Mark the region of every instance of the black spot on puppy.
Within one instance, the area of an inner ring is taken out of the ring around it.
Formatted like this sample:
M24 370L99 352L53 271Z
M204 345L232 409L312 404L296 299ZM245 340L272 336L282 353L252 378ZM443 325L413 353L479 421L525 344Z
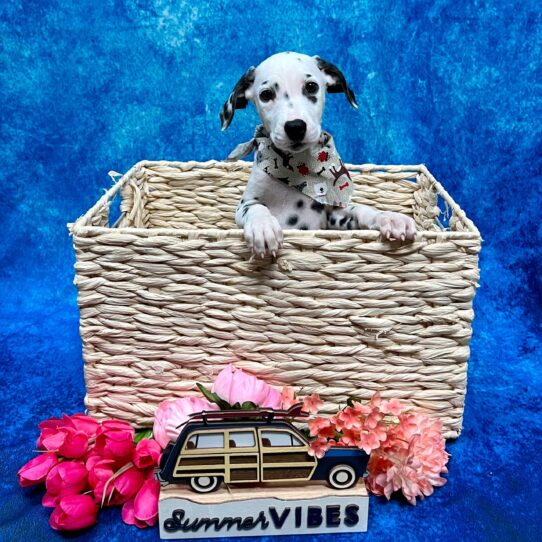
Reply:
M242 214L243 218L247 213L249 208L250 207L246 206L243 209Z
M317 201L313 201L311 205L311 209L319 213L321 213L325 207L325 205L318 202Z
M284 93L284 98L289 99L289 95L286 91L286 93Z
M339 225L343 227L346 222L348 217L344 216L346 217L344 217L339 221Z
M334 217L333 216L330 220L330 223L333 227L336 223L336 218Z
M297 208L302 209L304 205L304 201L302 200L298 200L296 204Z
M241 204L245 203L244 202L244 199L243 198L240 200Z
M303 224L298 228L301 230L307 230L309 229L308 226L309 225Z
M298 216L296 215L292 215L288 218L287 223L288 225L293 226L298 223Z

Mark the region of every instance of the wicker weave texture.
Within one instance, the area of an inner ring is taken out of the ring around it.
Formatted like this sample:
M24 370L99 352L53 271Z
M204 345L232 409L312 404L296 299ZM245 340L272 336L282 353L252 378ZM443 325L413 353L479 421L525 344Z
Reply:
M274 385L292 385L306 394L317 390L330 408L343 403L349 394L367 398L378 389L384 397L400 397L442 419L447 437L456 437L461 431L473 314L472 304L479 276L478 261L481 239L477 229L424 166L347 166L357 187L354 201L414 216L420 231L416 243L382 242L376 231L286 231L284 246L276 261L251 261L241 231L234 225L234 213L252 166L247 162L140 162L127 172L86 214L70 225L76 254L76 278L89 412L100 417L118 417L142 426L151 424L154 410L161 400L196 392L195 382L209 383L228 361L263 377ZM109 208L114 197L121 197L120 217L110 226ZM441 224L440 198L450 214L446 227Z

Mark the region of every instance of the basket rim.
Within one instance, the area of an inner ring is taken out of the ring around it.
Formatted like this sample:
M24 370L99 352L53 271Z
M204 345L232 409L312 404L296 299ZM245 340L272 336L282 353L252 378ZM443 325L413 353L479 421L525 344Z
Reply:
M220 239L242 238L243 231L239 228L224 229L218 228L194 229L170 228L113 227L85 225L97 210L109 204L123 186L131 179L132 175L143 168L160 166L177 167L186 171L194 169L210 169L215 168L234 171L252 168L253 162L240 160L228 161L211 160L207 161L165 161L141 160L135 164L116 181L86 213L67 225L71 235L110 233L131 234L139 236L163 236L193 239L203 238ZM411 172L425 175L436 191L468 228L461 231L440 231L418 230L416 242L425 239L443 240L450 239L477 239L483 241L479 230L466 214L447 192L441 183L437 181L424 164L409 165L353 164L344 164L349 171L374 172L382 171L387 174ZM284 229L284 237L290 239L297 236L305 238L315 237L333 239L347 239L355 237L361 240L374 241L379 239L380 233L375 230L292 230Z
M166 237L174 237L187 240L196 239L211 239L215 240L228 239L243 239L243 230L239 228L221 229L217 228L197 229L169 228L150 228L124 227L116 228L100 226L79 225L75 222L66 224L72 235L87 236L102 234L122 234L143 237L161 236ZM380 237L380 232L376 230L305 230L283 229L284 239L304 238L309 239L314 237L332 240L356 238L367 241L378 241ZM468 231L439 231L418 230L415 242L407 244L411 246L422 240L431 240L440 241L464 239L473 239L483 241L479 233ZM395 241L385 241L386 246L399 244Z

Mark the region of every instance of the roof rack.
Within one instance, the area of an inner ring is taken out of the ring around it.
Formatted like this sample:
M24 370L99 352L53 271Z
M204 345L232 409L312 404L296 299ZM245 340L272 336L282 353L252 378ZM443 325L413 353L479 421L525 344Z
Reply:
M268 423L275 419L290 418L307 418L309 414L302 411L303 403L298 403L286 410L263 409L255 410L232 410L204 411L189 415L189 421L203 421L206 426L209 421L221 421L230 419L249 418L263 419Z

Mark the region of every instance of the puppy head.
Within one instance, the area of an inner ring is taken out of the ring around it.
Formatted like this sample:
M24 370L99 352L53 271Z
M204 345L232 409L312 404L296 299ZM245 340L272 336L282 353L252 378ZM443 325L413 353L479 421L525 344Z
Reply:
M238 82L220 112L222 131L226 129L232 121L235 110L245 108L249 99L254 103L263 124L268 131L275 146L282 150L294 153L301 152L316 144L321 134L321 120L324 108L326 90L331 93L344 92L351 105L357 108L354 94L347 84L343 74L336 66L320 58L292 52L286 52L273 55L265 60L255 68L251 67Z

